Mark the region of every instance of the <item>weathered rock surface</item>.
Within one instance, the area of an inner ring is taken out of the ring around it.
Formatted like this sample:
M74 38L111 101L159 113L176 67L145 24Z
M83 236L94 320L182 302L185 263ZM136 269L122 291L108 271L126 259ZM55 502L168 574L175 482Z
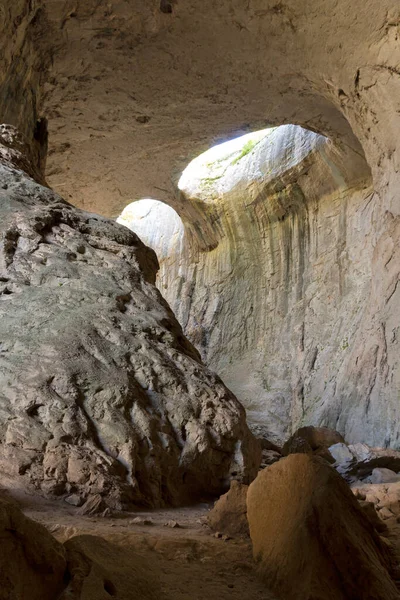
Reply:
M111 597L115 597L119 600L131 600L135 598L142 600L161 600L165 597L157 581L157 577L153 570L149 578L149 568L138 554L120 547L96 536L88 535L79 535L68 540L64 545L68 559L68 566L70 581L60 600L107 600Z
M0 600L56 600L66 584L64 578L67 565L66 553L64 547L41 525L24 516L16 504L0 498Z
M345 481L323 459L303 454L293 454L260 472L256 480L250 485L247 498L247 512L254 554L263 576L278 597L287 600L397 600L400 595L390 575L393 564L388 546L382 542L360 507Z
M130 502L153 505L181 503L201 494L218 494L228 486L231 475L251 479L258 467L261 452L246 425L244 409L219 378L202 365L198 354L185 337L171 310L153 285L157 268L156 256L133 233L109 220L75 209L55 194L9 164L16 157L8 152L8 163L0 166L0 341L0 471L24 480L45 493L60 495L76 493L83 497L100 494L110 506L120 507ZM11 132L7 129L7 146Z
M308 426L301 428L295 432L283 446L282 450L282 454L286 456L293 453L308 453L318 455L332 463L336 460L330 455L329 448L335 444L345 444L344 438L337 432L325 427L318 427Z
M94 495L90 495L87 499L85 503L79 508L78 514L83 515L94 515L103 513L107 508L106 504L101 494L96 494Z
M276 462L282 458L282 456L280 453L270 450L262 450L261 467L261 468L265 468L271 464L275 463Z
M400 482L389 482L384 484L380 483L361 484L352 487L352 491L357 498L362 498L367 502L372 503L381 519L384 520L396 518L400 519Z
M363 500L359 500L359 504L362 509L364 514L367 518L374 529L379 533L383 535L387 533L387 526L380 517L377 510L376 505L372 502Z
M360 480L371 481L371 477L375 469L383 469L392 471L396 475L400 470L400 452L389 448L372 448L364 444L351 444L347 445L339 442L329 447L329 452L335 461L334 465L337 471L350 483L354 483Z
M174 310L187 335L200 351L205 362L221 373L246 407L250 426L254 431L281 442L302 424L324 424L336 428L339 416L343 419L342 432L353 425L353 412L338 405L336 399L338 377L347 364L352 339L358 330L370 273L368 263L371 257L365 247L365 215L371 192L368 172L359 155L348 151L345 160L326 138L293 125L257 133L215 148L194 160L185 171L179 183L182 197L197 213L197 222L185 224L185 231L175 213L156 201L146 210L132 206L123 221L141 236L156 251L161 263L157 285ZM364 437L365 417L357 422L360 439ZM377 421L382 408L380 403L373 418ZM351 228L357 230L351 237L346 232Z
M399 5L397 0L320 0L319 4L296 0L245 3L213 0L172 2L167 13L151 0L111 0L105 5L94 0L36 0L5 0L0 7L0 114L25 132L40 151L43 132L37 122L43 108L49 119L50 149L47 174L52 185L85 207L116 217L131 199L152 196L170 203L182 217L188 231L198 238L200 251L211 247L217 260L200 258L196 280L216 283L208 313L197 312L198 322L207 324L211 314L221 312L219 327L211 332L224 342L211 344L217 352L232 345L232 364L216 355L221 373L248 404L253 422L284 437L307 422L336 428L351 442L400 447L398 320L400 245L399 165L400 95ZM245 193L238 195L240 206L229 205L221 218L213 210L176 193L176 182L189 160L210 146L245 132L283 123L296 123L331 138L332 153L319 153L322 160L283 190L281 181L274 195L276 211ZM230 314L218 306L220 298L227 307L231 298L241 298L245 307ZM356 179L344 176L353 160L359 160ZM254 342L260 330L260 355ZM230 340L229 330L234 323L237 330ZM251 231L255 245L246 242ZM220 294L231 285L235 292ZM231 263L237 270L230 277Z
M392 483L400 481L400 475L389 469L385 468L374 468L370 477L369 478L369 482L373 484L388 483Z
M247 518L247 508L246 501L248 486L233 480L229 491L220 497L208 515L207 522L211 529L230 536L245 535L249 535L249 528Z

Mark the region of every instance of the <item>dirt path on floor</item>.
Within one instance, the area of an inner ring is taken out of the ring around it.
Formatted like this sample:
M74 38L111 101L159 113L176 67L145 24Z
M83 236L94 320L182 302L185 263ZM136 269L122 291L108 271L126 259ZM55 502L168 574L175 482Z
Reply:
M121 600L143 600L149 598L160 600L274 600L273 596L259 579L254 568L250 541L246 539L228 539L216 538L214 533L203 523L211 505L204 504L190 508L169 509L120 514L110 517L91 517L78 515L76 508L32 497L26 496L19 499L25 514L46 526L59 541L65 542L75 537L75 542L86 550L96 563L95 568L83 587L82 600L106 600L113 596ZM153 524L132 523L138 517ZM169 521L175 521L180 527L165 526ZM149 583L152 590L147 590Z

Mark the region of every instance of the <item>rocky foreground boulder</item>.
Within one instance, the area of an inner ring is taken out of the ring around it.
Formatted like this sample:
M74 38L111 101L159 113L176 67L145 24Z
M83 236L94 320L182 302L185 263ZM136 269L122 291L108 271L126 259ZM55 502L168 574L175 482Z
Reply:
M247 507L246 500L248 489L247 485L241 484L237 481L232 481L231 486L228 492L220 497L210 512L207 517L207 524L213 530L231 536L249 536L249 528L247 518Z
M59 600L106 600L112 597L122 600L134 599L147 600L162 600L166 597L158 581L156 568L152 568L150 577L148 564L132 548L119 546L97 536L89 535L78 535L67 540L64 545L68 559L68 584Z
M350 488L335 470L321 458L305 454L292 454L260 472L256 480L250 485L247 498L247 512L254 555L259 564L260 571L268 585L278 598L284 600L398 600L400 595L392 577L394 573L394 564L389 547L384 544L371 523L364 514Z
M0 497L0 600L54 600L58 598L65 585L65 574L67 566L67 554L64 547L41 525L24 516L20 510L15 504Z
M150 579L144 560L132 549L122 548L97 536L87 535L79 535L71 538L63 544L56 540L46 528L23 514L17 504L4 498L0 498L0 600L100 600L115 596L122 600L135 597L144 600L160 600L165 597L157 580L157 575L154 569Z
M18 138L14 128L3 126L0 131L0 393L0 472L46 494L73 498L77 506L98 493L110 507L123 508L133 503L153 506L176 505L205 494L218 494L228 487L231 476L249 481L256 475L261 452L247 426L243 407L217 376L203 366L197 352L184 336L172 312L154 285L157 263L156 255L144 245L134 233L110 220L76 209L46 187L35 182L36 171L26 158L29 150Z

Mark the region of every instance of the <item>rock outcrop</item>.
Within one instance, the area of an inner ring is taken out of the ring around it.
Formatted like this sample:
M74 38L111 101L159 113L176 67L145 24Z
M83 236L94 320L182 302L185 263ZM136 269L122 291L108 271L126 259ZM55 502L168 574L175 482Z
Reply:
M329 453L335 461L334 465L338 472L350 483L354 483L360 480L371 481L371 477L375 469L379 470L383 469L392 471L395 476L400 470L400 452L395 450L384 448L372 448L364 444L351 444L347 445L339 442L329 447Z
M0 498L0 600L54 600L59 597L66 583L67 556L64 547L40 524L24 516L18 506L7 500Z
M325 427L317 427L307 426L299 429L284 443L282 450L282 454L286 456L293 453L306 453L320 456L334 464L335 460L328 449L335 444L340 444L346 447L344 438L337 432Z
M210 512L207 518L207 523L213 530L230 536L245 535L249 535L249 528L247 518L247 509L246 500L248 489L247 485L241 484L237 481L233 480L229 491L220 497Z
M217 494L228 487L231 476L250 480L259 466L260 451L246 424L244 409L219 378L202 365L198 353L187 340L169 307L153 284L157 268L156 256L128 229L104 218L78 210L13 166L21 155L15 143L11 152L13 130L6 127L3 137L5 161L0 166L0 341L0 471L28 483L45 493L55 495L78 494L83 500L99 493L110 506L121 507L133 502L146 505L178 504L203 494Z
M260 472L256 480L250 485L247 498L247 512L254 555L259 564L260 571L277 598L288 600L398 600L400 595L392 578L394 562L388 546L382 541L343 479L323 459L304 454L293 454Z
M382 521L386 521L390 519L400 519L400 482L388 482L384 484L373 483L367 484L361 483L355 487L352 488L353 493L362 502L366 502L372 504L375 510Z

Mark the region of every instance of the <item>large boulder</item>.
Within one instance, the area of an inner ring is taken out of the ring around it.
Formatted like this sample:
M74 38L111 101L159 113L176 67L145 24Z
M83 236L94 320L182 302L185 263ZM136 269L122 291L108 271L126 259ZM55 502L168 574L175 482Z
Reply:
M25 163L18 158L25 147L16 143L17 135L12 127L0 129L1 164L0 172L0 471L50 495L78 495L81 503L99 493L111 507L122 508L132 503L149 505L180 504L207 494L216 495L227 490L231 476L248 481L256 474L260 460L260 448L247 427L244 408L217 376L203 365L196 350L183 335L181 327L154 284L158 264L154 252L146 247L133 232L111 220L79 210L17 168Z
M388 448L376 448L360 443L349 445L338 442L329 447L329 452L335 461L334 465L338 472L350 483L354 483L360 480L366 480L376 484L379 481L372 481L371 476L375 479L378 475L373 476L374 470L379 469L389 470L393 472L392 479L400 470L400 451Z
M344 439L341 434L334 430L324 427L304 426L294 432L284 445L282 451L284 456L294 453L306 453L318 455L333 463L335 461L330 454L328 448L333 445L339 443L344 443Z
M58 598L65 584L64 578L67 566L66 553L64 547L41 525L24 516L16 504L0 498L0 600L54 600Z
M389 469L385 468L374 468L370 477L368 478L370 483L374 484L389 483L394 483L400 481L400 475Z
M232 480L230 490L219 498L210 512L207 517L207 522L211 529L221 532L230 536L243 535L249 535L249 530L247 518L247 506L246 501L248 486Z
M281 600L398 600L400 595L391 577L393 565L390 552L381 540L346 483L335 470L320 458L304 454L293 454L260 472L256 480L250 485L247 500L248 519L255 558L259 564L260 571L271 589Z

